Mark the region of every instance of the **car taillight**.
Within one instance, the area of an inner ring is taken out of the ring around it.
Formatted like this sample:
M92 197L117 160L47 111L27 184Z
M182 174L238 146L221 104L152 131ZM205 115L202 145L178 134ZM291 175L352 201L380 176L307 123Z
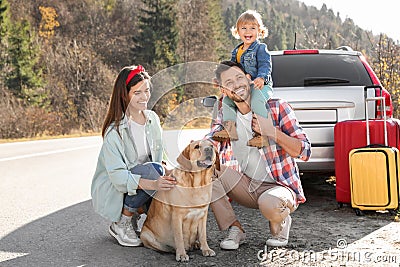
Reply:
M319 50L313 49L305 49L301 50L286 50L282 53L285 55L296 54L319 54Z
M385 106L386 116L387 118L391 118L393 114L393 109L391 96L389 92L385 89L382 89L382 96L385 97ZM360 56L360 58L370 77L374 85L381 85L381 84L378 78L366 60L364 56ZM376 115L375 113L376 118L382 118L382 113L380 100L376 101ZM375 89L375 96L381 96L380 93L380 89L376 88L378 89Z
M381 84L378 78L366 60L364 56L360 56L361 61L366 69L371 79L373 84L376 85L381 85Z
M391 96L389 92L385 89L382 89L382 95L380 95L380 89L375 89L375 96L383 96L385 99L385 106L386 116L387 118L391 118L393 114L393 108ZM380 100L376 101L376 118L383 118L382 113Z

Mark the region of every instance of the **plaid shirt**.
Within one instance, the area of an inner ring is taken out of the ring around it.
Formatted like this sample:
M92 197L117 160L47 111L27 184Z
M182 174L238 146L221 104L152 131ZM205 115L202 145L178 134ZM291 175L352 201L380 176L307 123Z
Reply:
M284 149L271 139L269 139L270 145L259 150L262 157L266 162L266 171L280 184L289 187L295 192L298 203L304 203L306 200L302 186L298 169L295 159L288 154ZM302 146L300 154L298 158L306 162L311 157L311 144L307 137L307 135L299 124L291 107L287 102L281 99L271 99L267 102L275 126L283 132L290 136L301 140ZM232 149L229 142L221 142L223 143L217 144L220 154L221 163L230 166L239 171L241 170L236 160L233 156ZM217 117L212 126L211 133L207 136L211 137L216 131L222 130L222 113L220 109Z

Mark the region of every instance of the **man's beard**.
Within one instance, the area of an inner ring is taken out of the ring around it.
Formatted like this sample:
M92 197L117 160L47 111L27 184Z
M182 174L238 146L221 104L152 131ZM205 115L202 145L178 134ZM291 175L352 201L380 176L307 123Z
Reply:
M234 94L232 94L231 100L238 103L242 102L246 101L245 100L238 96Z
M231 91L231 99L232 101L240 103L245 101L248 97L248 93L244 94L242 97L238 95L233 91ZM244 90L246 90L245 88Z

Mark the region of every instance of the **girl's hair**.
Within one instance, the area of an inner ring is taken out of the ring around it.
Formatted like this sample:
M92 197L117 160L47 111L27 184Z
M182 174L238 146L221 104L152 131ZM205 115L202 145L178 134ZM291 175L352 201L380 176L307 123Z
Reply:
M146 79L150 80L150 76L144 69L141 65L137 66L128 66L123 68L119 73L116 79L111 97L109 106L107 114L103 124L102 132L103 139L109 126L113 123L116 129L119 134L119 125L124 116L129 103L128 95L131 89L131 87Z
M258 25L259 29L258 37L260 38L264 38L268 36L268 31L266 27L264 25L262 21L261 16L257 11L253 10L248 10L241 14L237 20L236 25L231 28L231 30L232 34L235 38L240 39L240 37L238 33L238 29L239 29L241 25L248 23L250 24L254 24Z

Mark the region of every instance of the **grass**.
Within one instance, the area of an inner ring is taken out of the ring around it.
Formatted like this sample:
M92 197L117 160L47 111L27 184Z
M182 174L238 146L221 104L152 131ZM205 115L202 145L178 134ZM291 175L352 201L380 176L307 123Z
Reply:
M102 134L99 132L88 132L86 133L82 132L80 133L74 133L66 135L56 135L58 136L42 135L38 136L29 138L25 138L5 139L0 139L0 144L6 143L21 142L29 141L44 140L54 139L69 138L83 137L90 136L99 136Z
M92 136L101 136L101 132L75 132L77 133L73 133L66 135L58 135L54 136L48 135L40 135L35 137L25 138L0 139L0 144L18 142L34 141L39 140L47 140L52 139L71 138L81 137ZM162 125L164 126L162 126L164 130L176 130L183 129L181 130L190 129L209 129L210 127L210 121L205 121L199 122L194 122L190 122L183 126L177 127L179 126L172 126L174 127Z
M174 130L197 129L210 129L211 119L207 117L199 117L194 119L186 121L181 121L179 120L172 123L165 123L161 126L165 130ZM0 144L6 143L19 142L42 140L56 139L65 138L72 138L90 136L101 136L101 132L81 132L77 130L67 135L59 135L55 136L43 134L44 135L39 135L35 137L26 138L4 139L0 139Z

